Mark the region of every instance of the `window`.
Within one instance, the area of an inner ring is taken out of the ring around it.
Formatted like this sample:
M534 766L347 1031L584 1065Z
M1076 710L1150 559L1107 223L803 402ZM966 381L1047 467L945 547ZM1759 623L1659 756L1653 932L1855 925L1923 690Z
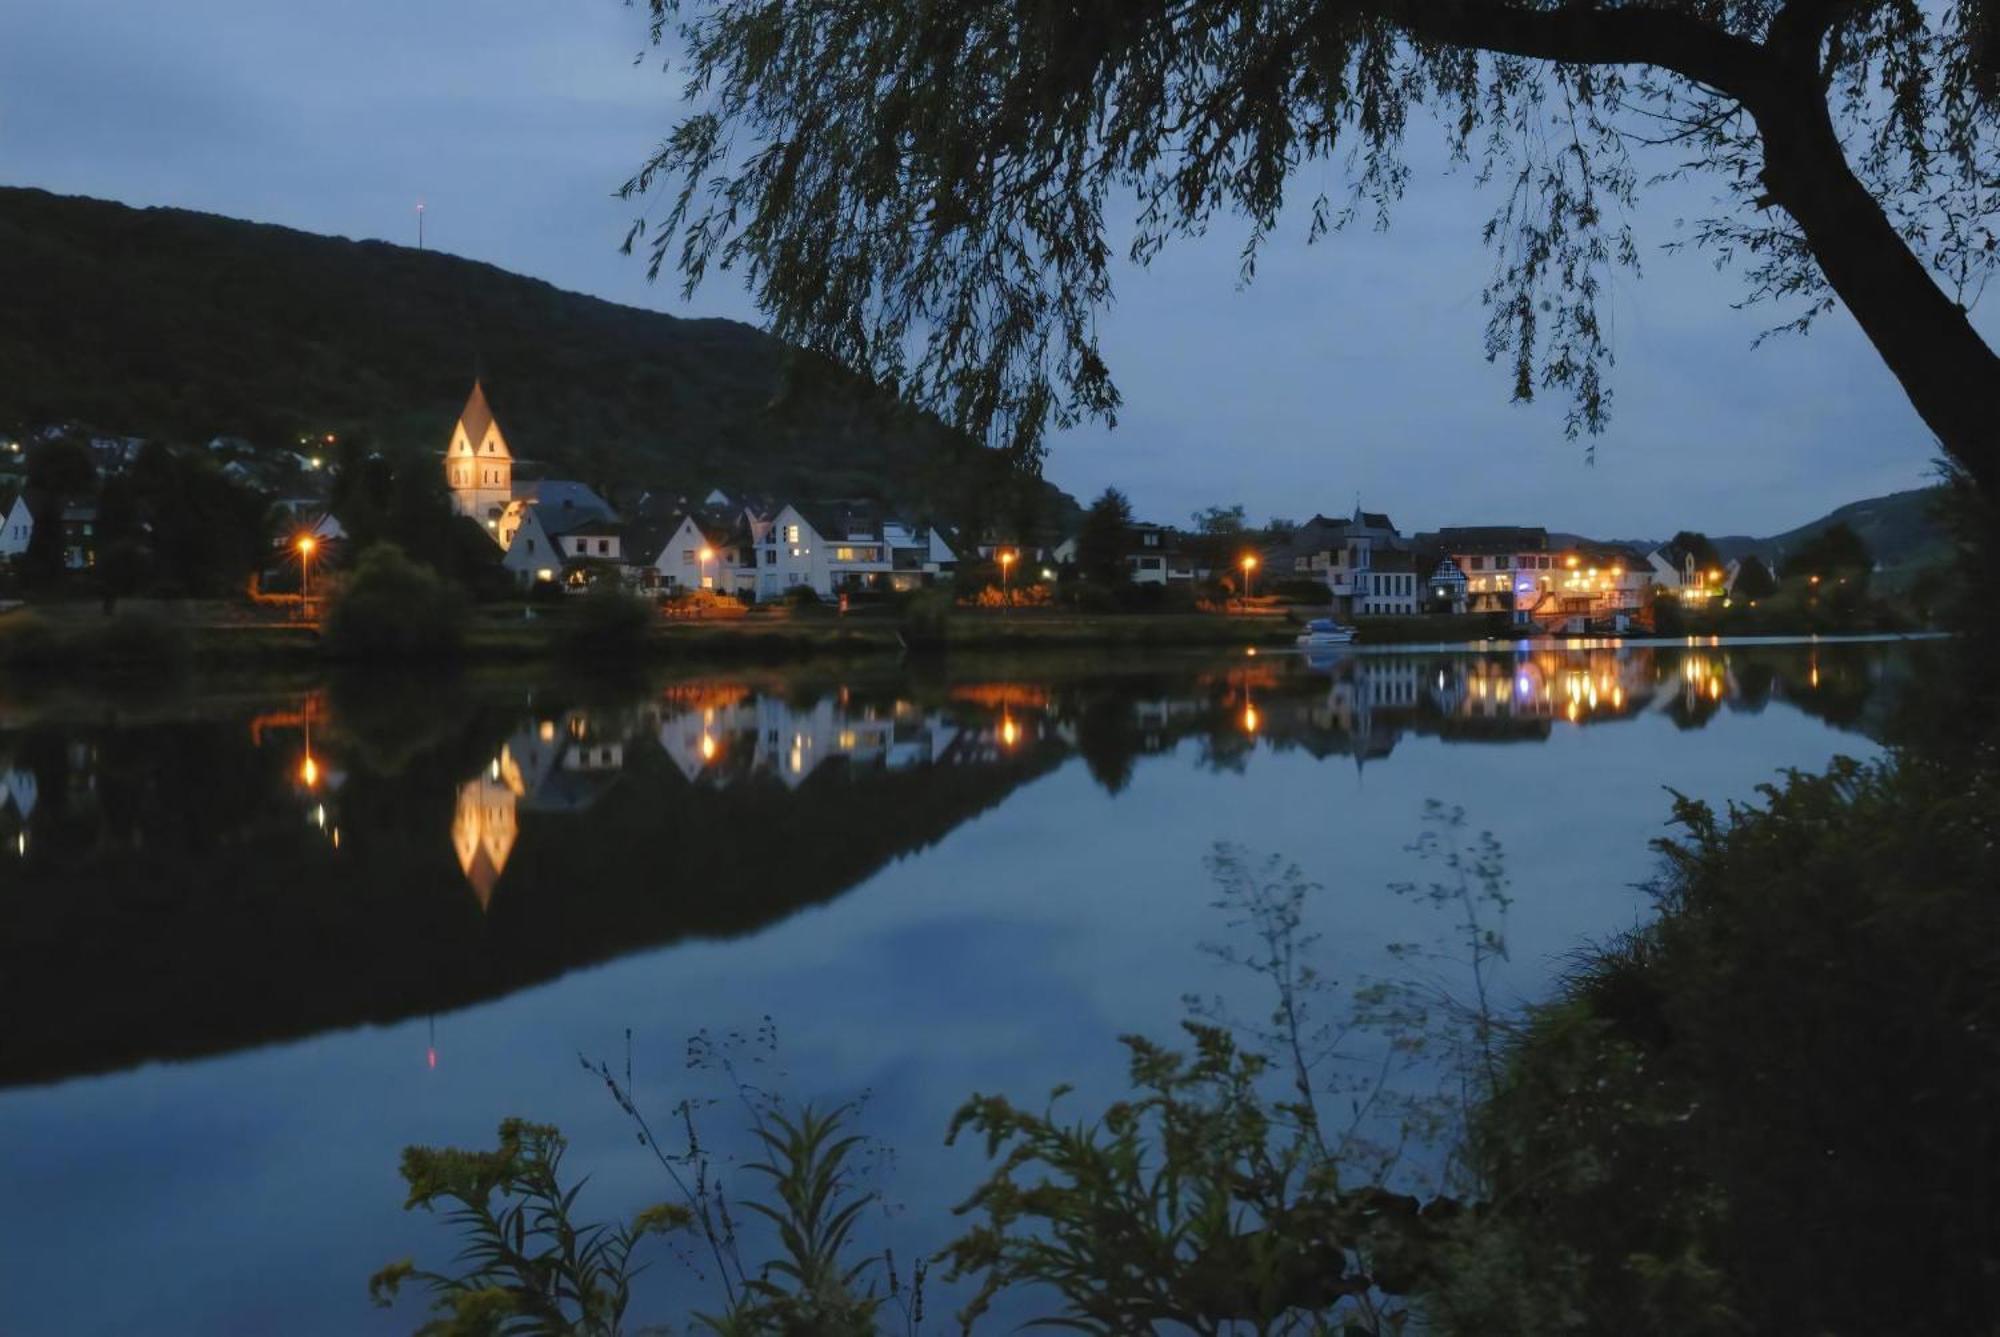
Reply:
M785 534L785 542L789 544L797 544L800 540L800 526L796 524L784 526Z
M1159 545L1160 536L1156 533L1149 533L1144 536L1144 542L1146 546L1155 547Z
M530 554L534 553L536 549L536 542L532 537L526 538L526 552Z
M610 540L601 538L598 542L598 553L601 555L608 555L610 551Z
M685 548L683 551L682 563L693 563L697 561L697 550L693 548Z
M776 564L776 554L775 549L766 547L763 551L763 564L767 566Z

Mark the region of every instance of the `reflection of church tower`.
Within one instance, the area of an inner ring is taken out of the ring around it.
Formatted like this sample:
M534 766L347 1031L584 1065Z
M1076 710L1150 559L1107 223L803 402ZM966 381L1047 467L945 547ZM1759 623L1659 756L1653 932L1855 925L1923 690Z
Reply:
M503 872L517 836L515 793L504 783L491 775L485 774L460 786L451 839L462 870L483 911L488 907L495 886Z
M481 384L477 380L454 428L446 456L446 480L457 512L493 528L512 497L512 455L486 400Z

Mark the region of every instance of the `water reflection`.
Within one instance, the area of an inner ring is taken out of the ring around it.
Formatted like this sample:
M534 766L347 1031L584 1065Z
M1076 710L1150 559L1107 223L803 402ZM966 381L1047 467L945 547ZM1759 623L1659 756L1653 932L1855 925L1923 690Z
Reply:
M348 683L250 704L208 703L124 722L0 701L0 1006L36 1019L0 1051L0 1083L14 1084L452 1009L624 953L688 937L743 934L839 894L1075 757L1107 792L1121 792L1145 758L1190 748L1200 766L1242 770L1264 749L1382 764L1409 735L1468 745L1546 740L1555 733L1659 715L1688 730L1775 703L1879 735L1885 684L1922 666L1905 648L1877 646L1641 647L1578 644L1495 654L1344 655L1323 663L1273 655L1146 669L1102 665L1022 676L956 668L926 679L886 670L835 681L807 674L681 679L610 693L472 684L441 707L433 684Z

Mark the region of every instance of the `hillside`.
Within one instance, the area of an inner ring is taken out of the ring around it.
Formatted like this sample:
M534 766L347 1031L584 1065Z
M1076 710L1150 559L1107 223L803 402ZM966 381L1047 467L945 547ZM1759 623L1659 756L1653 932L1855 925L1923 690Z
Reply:
M0 429L76 420L105 431L188 443L228 434L267 444L287 444L303 433L362 433L389 450L439 450L476 370L482 375L518 454L599 482L649 482L814 497L871 496L964 523L993 517L997 455L741 322L681 319L590 298L484 264L386 243L358 242L174 209L144 209L26 189L0 188ZM1044 485L1042 504L1066 521L1075 501Z
M1732 559L1755 553L1768 564L1781 562L1783 555L1834 524L1845 523L1859 535L1884 571L1908 571L1945 561L1949 553L1949 544L1932 509L1938 496L1937 489L1917 489L1854 502L1786 532L1769 537L1725 536L1712 538L1723 557Z

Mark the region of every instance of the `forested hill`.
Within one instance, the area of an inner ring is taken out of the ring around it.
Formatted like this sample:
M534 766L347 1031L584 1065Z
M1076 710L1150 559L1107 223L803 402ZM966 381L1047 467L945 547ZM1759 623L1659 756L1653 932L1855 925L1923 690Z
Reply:
M719 319L685 320L578 295L489 265L379 242L357 242L174 209L144 209L26 189L0 188L0 430L73 420L107 432L191 443L223 434L282 445L307 432L363 433L387 449L440 449L477 370L517 453L601 481L663 482L816 497L873 496L959 520L994 519L996 456L832 369L788 356L784 345L748 325ZM1071 499L1046 487L1037 493L1050 508L1071 511Z
M1794 529L1765 538L1722 536L1711 539L1726 559L1755 554L1768 563L1782 563L1783 557L1836 523L1845 524L1861 538L1880 567L1892 571L1920 568L1942 562L1949 556L1949 542L1936 510L1940 495L1936 487L1895 493L1851 503Z

